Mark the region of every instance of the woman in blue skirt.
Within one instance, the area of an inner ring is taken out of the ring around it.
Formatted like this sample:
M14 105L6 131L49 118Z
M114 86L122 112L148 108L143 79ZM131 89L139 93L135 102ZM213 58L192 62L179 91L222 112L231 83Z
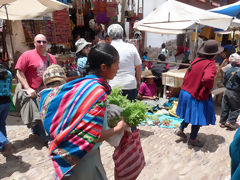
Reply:
M200 47L198 53L199 57L194 60L189 67L185 75L182 87L180 92L178 106L176 112L180 118L184 119L179 128L175 132L175 134L185 139L188 137L184 134L184 130L188 125L189 123L192 124L190 136L188 143L189 145L202 147L204 144L197 139L197 135L199 130L201 126L208 125L210 124L215 125L215 115L214 106L212 100L211 94L210 94L214 84L214 78L216 74L216 65L214 59L216 55L223 51L223 49L216 40L208 40Z

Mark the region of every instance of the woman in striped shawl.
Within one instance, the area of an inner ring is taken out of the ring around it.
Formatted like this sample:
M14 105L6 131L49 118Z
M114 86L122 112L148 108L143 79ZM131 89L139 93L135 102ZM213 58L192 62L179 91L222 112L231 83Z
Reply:
M123 119L114 128L106 130L107 123L106 114L106 104L107 96L111 91L111 87L108 85L107 80L111 80L117 73L119 61L119 55L115 48L108 44L102 43L92 48L88 56L88 59L86 67L86 76L67 83L61 86L54 88L46 89L42 91L40 104L41 108L41 114L46 132L50 135L53 140L50 145L49 151L56 174L57 179L70 179L103 180L107 179L106 174L102 165L100 157L99 147L102 141L109 138L123 129L127 126Z

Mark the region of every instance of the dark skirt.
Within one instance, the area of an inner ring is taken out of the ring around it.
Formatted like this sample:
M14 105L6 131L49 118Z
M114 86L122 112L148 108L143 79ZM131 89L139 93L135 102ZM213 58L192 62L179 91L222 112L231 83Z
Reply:
M195 99L191 94L184 90L181 90L180 92L178 106L176 112L176 113L180 118L184 119L186 123L189 123L193 125L202 125L200 126L208 125L210 124L215 125L216 118L215 117L214 105L213 104L211 95L210 95L208 100L205 100L203 101Z
M100 152L99 148L96 149L94 148L83 157L80 161L72 170L72 174L70 176L66 176L61 180L107 180L107 177L103 166L101 161Z

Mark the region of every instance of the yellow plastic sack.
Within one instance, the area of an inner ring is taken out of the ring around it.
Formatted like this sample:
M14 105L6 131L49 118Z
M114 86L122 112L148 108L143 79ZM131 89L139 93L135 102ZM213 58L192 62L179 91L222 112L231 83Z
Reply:
M180 117L176 115L176 111L178 103L178 101L173 101L173 105L172 109L171 109L168 111L171 115L176 117L179 118L180 118Z

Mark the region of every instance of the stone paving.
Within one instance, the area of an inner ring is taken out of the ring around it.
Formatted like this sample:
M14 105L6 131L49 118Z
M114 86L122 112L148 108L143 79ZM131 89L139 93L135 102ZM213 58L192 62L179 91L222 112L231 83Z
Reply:
M140 127L141 139L146 162L146 165L137 180L225 180L226 177L230 175L230 168L229 145L233 138L235 131L230 131L220 128L218 124L219 118L219 114L217 113L217 125L214 126L202 127L199 133L199 139L205 141L205 144L203 148L188 146L186 142L182 142L173 134L174 130L172 129L166 129L150 126L144 126ZM16 149L16 153L11 157L6 159L0 154L0 179L7 180L49 180L54 179L54 173L50 158L48 156L48 151L39 138L39 137L32 135L29 129L21 123L20 117L8 116L7 123L7 131L9 140L11 141ZM104 142L101 147L101 157L109 180L114 180L114 166L112 158L113 148L108 143ZM186 130L187 137L189 136L190 128L189 126ZM217 107L216 112L221 112L220 111L219 107Z

